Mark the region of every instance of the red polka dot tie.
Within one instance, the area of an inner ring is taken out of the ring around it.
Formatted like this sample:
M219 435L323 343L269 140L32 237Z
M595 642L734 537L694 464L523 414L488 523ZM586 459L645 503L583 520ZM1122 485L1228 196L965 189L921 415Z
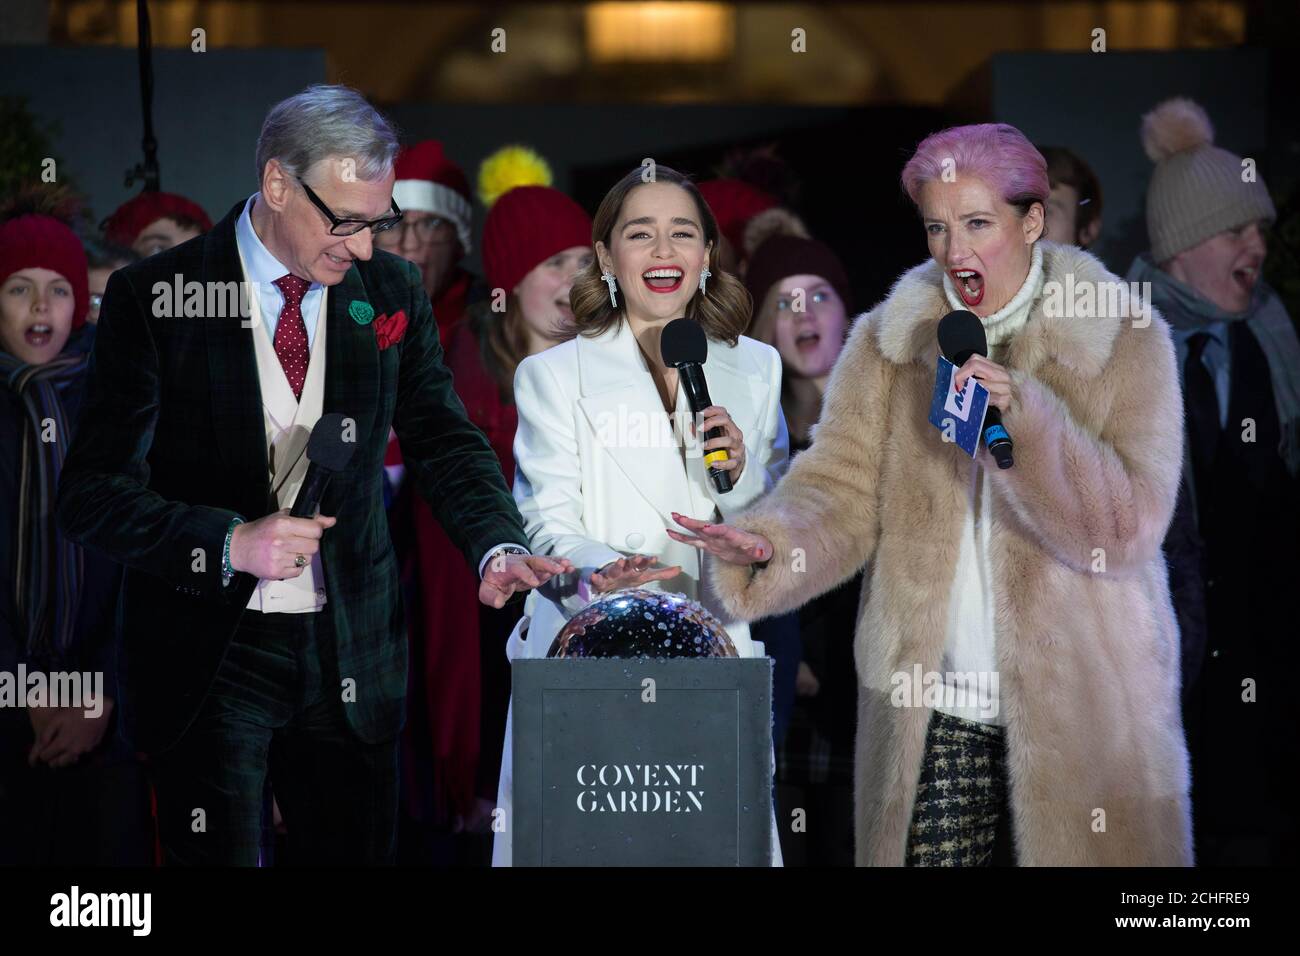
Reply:
M301 399L309 358L308 336L301 310L302 299L310 285L307 280L288 273L274 282L285 298L277 324L272 344L296 399Z

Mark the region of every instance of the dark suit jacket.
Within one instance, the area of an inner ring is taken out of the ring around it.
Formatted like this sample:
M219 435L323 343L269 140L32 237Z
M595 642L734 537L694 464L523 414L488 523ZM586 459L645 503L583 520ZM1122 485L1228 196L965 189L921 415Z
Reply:
M240 572L227 589L221 582L222 551L228 523L236 515L251 521L275 510L268 477L268 457L253 337L267 330L245 327L239 316L155 317L155 283L242 281L235 235L242 200L211 232L116 272L106 288L81 416L59 485L58 518L65 535L126 565L117 620L123 643L120 677L127 730L140 750L165 751L183 736L204 698L257 580ZM377 249L369 262L359 262L329 291L323 413L339 412L356 420L356 448L347 469L333 478L319 509L339 520L321 539L327 601L319 620L336 652L338 678L355 680L355 701L343 704L351 728L367 744L391 739L402 726L407 675L407 650L397 570L382 500L382 465L390 424L399 436L409 476L464 556L475 567L494 544L528 540L494 453L481 432L468 420L445 367L430 304L414 266ZM403 339L381 352L372 323L361 325L348 314L353 301L369 302L377 316L405 310L409 322Z

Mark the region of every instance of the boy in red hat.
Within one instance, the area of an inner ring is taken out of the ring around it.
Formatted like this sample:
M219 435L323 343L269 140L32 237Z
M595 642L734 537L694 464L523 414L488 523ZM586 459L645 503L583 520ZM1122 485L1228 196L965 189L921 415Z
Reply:
M54 506L57 484L79 410L94 326L88 324L87 264L81 243L68 224L42 210L56 211L48 200L17 200L0 217L0 398L0 556L0 778L0 865L141 864L148 861L148 801L142 769L116 730L116 681L113 619L121 568L67 540L55 525ZM75 701L55 691L59 685L80 692Z
M103 228L106 239L111 243L131 249L142 258L175 246L210 230L213 224L205 211L196 203L181 195L162 192L144 192L121 205L105 222Z

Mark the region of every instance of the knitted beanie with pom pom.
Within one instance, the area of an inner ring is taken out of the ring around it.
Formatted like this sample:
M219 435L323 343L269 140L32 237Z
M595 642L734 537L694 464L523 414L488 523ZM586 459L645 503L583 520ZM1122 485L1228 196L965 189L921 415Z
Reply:
M570 248L592 246L592 220L584 209L570 197L551 186L552 174L548 163L540 154L526 146L512 145L500 148L482 162L478 176L479 198L490 208L483 231L482 256L486 279L490 286L512 295L515 288L533 269L551 257Z
M1147 223L1152 259L1159 264L1217 234L1259 220L1275 221L1277 213L1262 179L1235 154L1213 145L1214 130L1205 111L1191 99L1175 98L1163 102L1142 118L1141 139L1147 155L1156 164L1147 194Z

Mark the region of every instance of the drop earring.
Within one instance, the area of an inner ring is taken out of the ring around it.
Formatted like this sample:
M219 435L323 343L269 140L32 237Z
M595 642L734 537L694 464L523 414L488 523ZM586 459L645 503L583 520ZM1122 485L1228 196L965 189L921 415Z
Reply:
M616 291L616 277L611 273L607 271L602 273L602 279L607 284L612 308L617 308Z
M711 276L711 272L706 268L701 271L699 282L699 290L702 295L706 295L706 280Z

